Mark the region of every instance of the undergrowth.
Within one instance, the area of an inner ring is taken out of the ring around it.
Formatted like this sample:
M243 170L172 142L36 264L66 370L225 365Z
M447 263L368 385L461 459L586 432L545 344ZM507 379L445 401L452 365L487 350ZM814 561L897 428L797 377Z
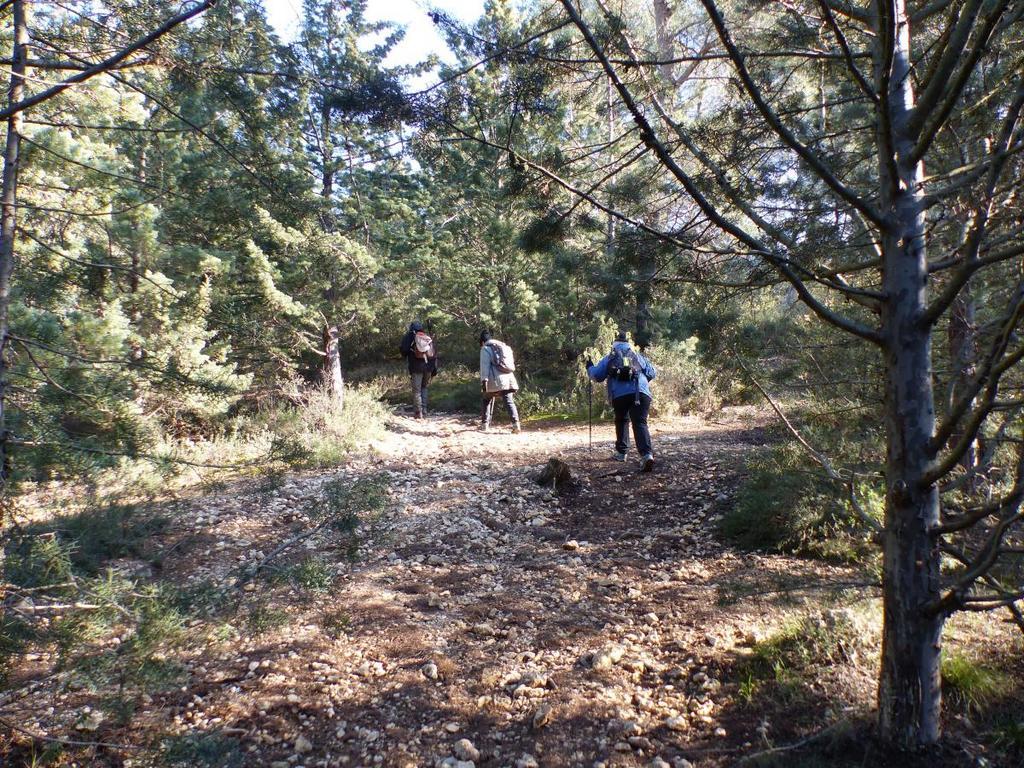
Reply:
M193 653L236 641L239 636L259 636L282 628L292 616L270 590L245 598L223 582L190 581L181 586L159 581L160 558L167 556L158 539L170 520L166 509L153 504L101 504L9 531L4 550L10 609L0 622L0 674L6 673L20 654L33 650L49 654L55 672L63 673L70 688L90 694L95 721L118 727L129 724L146 697L181 685L188 672L183 660ZM342 478L327 483L307 511L308 525L318 526L349 559L356 559L367 532L388 504L387 478L382 475L354 480ZM325 556L304 553L277 571L310 602L329 592L337 579L335 567ZM219 754L215 737L191 743L168 744L167 755L185 762L208 749L212 758ZM270 478L254 487L256 499L269 492L281 478ZM348 621L343 615L330 620L332 632L343 633Z
M671 416L687 413L712 414L721 409L723 398L713 372L703 364L698 353L698 337L692 336L684 340L669 342L650 349L650 357L658 370L652 389L655 399L655 409L657 413Z
M300 406L277 409L259 418L249 427L255 436L269 440L269 452L272 457L290 466L318 468L336 466L344 462L350 453L365 451L371 440L379 435L388 417L387 409L381 400L382 389L373 383L346 389L343 406L328 391L318 388L307 391ZM247 433L244 427L238 434L243 440Z
M868 532L853 510L842 488L828 478L797 444L787 442L756 453L747 462L747 476L740 488L733 506L724 513L719 529L725 537L743 548L798 553L838 562L863 562L871 558L875 552ZM884 499L880 491L865 481L857 485L858 500L865 512L879 522L882 518Z
M741 700L750 703L762 696L767 696L786 704L796 703L807 697L808 685L820 674L820 667L856 663L865 647L864 627L852 612L845 610L830 610L815 614L808 614L790 619L772 634L753 645L751 654L738 664L735 671L739 682L738 694Z
M1012 690L1012 686L1003 671L986 664L961 652L953 652L943 656L941 666L943 696L947 708L972 716L983 713Z
M246 761L238 740L215 731L204 733L190 733L168 739L163 746L163 759L169 766L202 766L202 768L240 768Z
M343 464L351 454L369 451L372 440L381 434L389 417L388 407L383 401L383 386L371 382L346 388L343 407L323 388L294 386L288 395L261 406L248 408L220 425L220 429L196 438L178 438L166 435L149 447L146 456L123 457L112 466L96 469L82 483L82 491L93 501L111 498L136 501L161 497L173 491L199 487L208 492L222 491L230 480L246 475L278 477L285 471L304 468L326 468ZM33 484L25 483L24 490L31 491Z

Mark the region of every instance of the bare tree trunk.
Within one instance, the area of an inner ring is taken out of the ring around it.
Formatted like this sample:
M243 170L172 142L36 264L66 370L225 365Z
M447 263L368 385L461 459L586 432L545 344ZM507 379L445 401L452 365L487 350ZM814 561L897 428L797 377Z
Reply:
M129 277L129 283L130 293L134 295L138 293L141 272L143 267L142 241L140 240L133 244L130 255L131 261L131 271ZM140 183L145 184L148 180L148 139L145 134L141 138L138 159L137 173Z
M914 137L908 121L913 104L909 32L905 0L876 3L879 45L892 51L891 62L886 68L887 55L876 55L876 81L883 96L880 107L885 113L879 128L881 196L886 223L882 230L883 290L887 297L882 310L886 380L885 413L888 440L886 470L887 489L883 543L883 597L884 619L879 694L879 724L883 740L910 749L934 743L939 739L941 703L940 662L943 616L924 609L939 597L939 550L930 530L939 521L939 498L937 486L924 480L934 457L931 441L936 428L929 324L925 321L927 276L925 212L921 189L922 164L913 160Z
M610 78L606 78L607 137L609 144L614 140L614 115L613 86ZM614 245L616 228L616 221L614 216L609 209L606 222L605 242L604 247L606 257L610 258L614 249ZM609 208L613 208L611 199L609 194ZM609 184L609 188L614 180L613 176Z
M324 381L339 406L344 406L344 381L341 369L337 326L326 324L323 329L324 365Z
M321 110L321 146L322 168L322 180L321 197L329 204L333 194L334 177L333 154L333 145L331 139L331 109L325 104Z
M969 282L952 305L948 334L948 342L950 362L952 367L949 402L955 402L975 376L978 351L977 328L975 319L976 303ZM959 463L965 471L970 472L977 467L977 442L972 442ZM950 442L957 445L963 437L963 430L958 430L953 433Z
M670 8L668 0L654 0L654 12L658 53L659 58L662 62L660 66L662 75L667 83L676 85L674 65L667 62L673 58L674 50L674 39L668 24L675 9Z
M0 203L2 210L0 217L0 487L6 486L10 473L9 467L6 395L8 372L6 362L11 284L14 265L14 242L16 231L16 211L18 174L20 162L20 133L23 114L18 110L8 118ZM8 106L19 103L23 96L28 44L27 14L24 0L13 0L14 45L12 55L12 66L8 100Z

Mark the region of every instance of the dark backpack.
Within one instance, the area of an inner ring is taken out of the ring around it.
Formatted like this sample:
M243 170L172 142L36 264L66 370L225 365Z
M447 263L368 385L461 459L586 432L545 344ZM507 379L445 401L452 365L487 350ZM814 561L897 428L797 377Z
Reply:
M638 378L639 372L634 364L634 360L632 355L624 355L617 349L612 351L609 357L608 368L608 378L616 380L623 383L632 381Z

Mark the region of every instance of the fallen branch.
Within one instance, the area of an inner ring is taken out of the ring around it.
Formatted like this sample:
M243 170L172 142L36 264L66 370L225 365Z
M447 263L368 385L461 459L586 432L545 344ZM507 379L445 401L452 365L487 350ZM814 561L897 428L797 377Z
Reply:
M266 568L269 562L296 544L309 538L321 530L335 518L327 517L317 525L298 534L280 544L253 566L247 569L233 584L231 588L238 589L257 576L262 569Z
M78 586L75 581L68 581L62 583L52 584L34 587L24 587L7 584L5 585L9 595L22 595L59 589Z
M825 738L837 729L842 725L847 725L849 721L845 720L840 720L822 730L811 735L802 740L789 745L771 748L742 757L735 764L734 768L749 764L753 762L769 756L776 755L797 750L810 745Z
M51 611L84 610L99 610L108 607L103 605L88 603L74 602L76 603L57 603L40 605L24 606L16 606L12 609L23 613L41 613Z
M121 744L108 742L94 741L87 741L48 736L36 734L29 730L0 717L0 724L10 729L21 733L35 740L72 746L102 747L109 749L134 750L141 750L146 748L142 746L133 744Z

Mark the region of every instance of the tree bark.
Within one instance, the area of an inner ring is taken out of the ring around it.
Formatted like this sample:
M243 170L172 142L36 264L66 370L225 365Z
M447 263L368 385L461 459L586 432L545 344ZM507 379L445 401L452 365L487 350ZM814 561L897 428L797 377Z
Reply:
M344 406L344 381L341 369L337 326L326 324L323 329L324 361L324 380L329 391L340 407Z
M666 82L673 85L678 85L675 76L674 65L668 63L674 54L674 36L669 27L670 20L675 9L670 8L668 0L654 0L653 6L654 12L658 55L662 62L659 67Z
M607 137L609 146L614 139L615 122L614 117L613 85L610 78L606 78ZM610 259L613 254L616 234L616 221L614 215L609 211L606 222L604 250L606 258ZM614 207L611 193L609 194L608 205L610 209ZM614 182L614 175L609 180L609 190Z
M924 169L912 159L915 135L908 122L914 103L911 74L910 40L905 0L876 3L879 49L875 57L883 120L879 120L880 199L885 214L882 235L884 300L882 314L886 379L885 414L888 439L886 467L887 488L883 542L883 635L879 693L879 728L884 741L911 750L939 740L941 707L940 662L943 616L924 610L939 597L939 549L929 530L939 522L939 496L937 486L922 481L934 459L930 442L935 430L935 419L930 327L925 318L927 279L925 212L921 183Z
M17 189L20 160L20 133L22 122L22 111L16 111L8 117L0 202L0 307L0 488L5 487L10 477L8 446L8 423L6 403L6 392L8 384L7 347L11 284L14 267L14 242L16 231ZM14 32L11 75L8 99L8 107L21 102L23 96L28 46L27 14L25 0L12 0Z
M129 276L129 290L133 296L138 293L143 261L141 239L132 244L130 257L131 261L131 270ZM147 148L148 144L148 138L143 136L140 143L137 172L139 180L143 185L147 182L148 158ZM138 310L137 306L133 306L133 320L134 314Z
M955 402L973 379L976 373L978 350L976 315L976 303L969 282L952 305L948 334L950 363L952 367L949 402ZM959 463L967 473L975 470L977 463L977 443L973 441ZM953 433L950 442L957 445L963 437L963 430L958 430Z
M322 162L321 197L330 204L333 193L334 180L333 147L331 129L331 108L325 103L321 109L321 154Z

